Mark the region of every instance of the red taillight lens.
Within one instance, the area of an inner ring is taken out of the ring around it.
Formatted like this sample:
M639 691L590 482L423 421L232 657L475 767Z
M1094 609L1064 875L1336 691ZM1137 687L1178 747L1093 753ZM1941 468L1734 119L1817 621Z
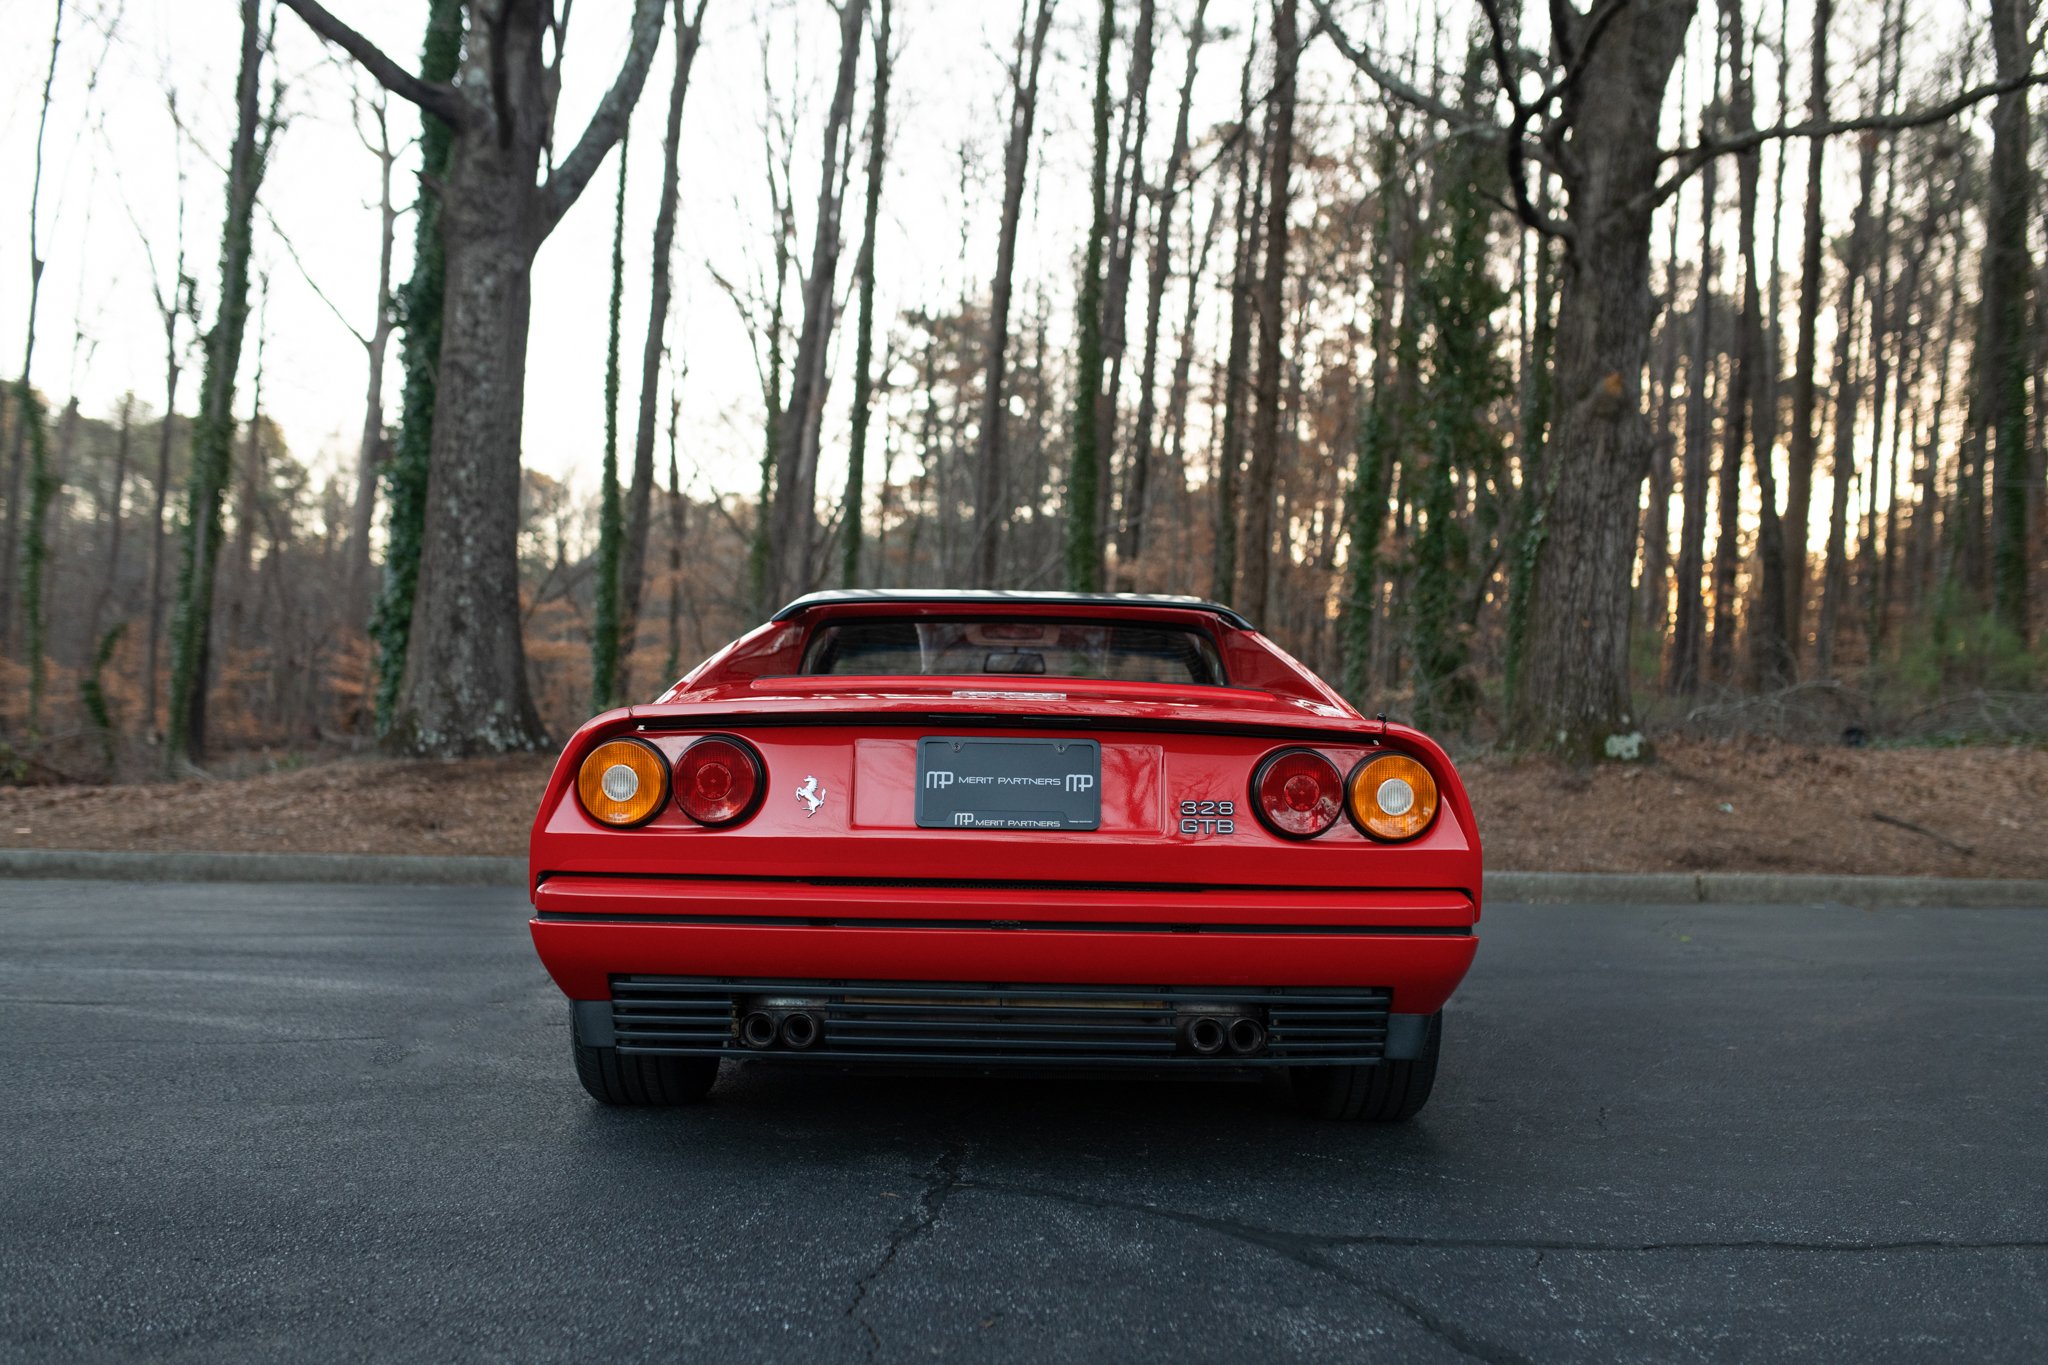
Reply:
M723 826L738 823L755 813L765 789L765 771L758 753L744 741L730 736L712 735L695 740L675 762L673 787L678 804L689 817L706 826Z
M1334 764L1314 750L1294 749L1277 752L1263 761L1252 778L1252 804L1268 830L1290 839L1310 839L1328 830L1343 813L1344 783Z

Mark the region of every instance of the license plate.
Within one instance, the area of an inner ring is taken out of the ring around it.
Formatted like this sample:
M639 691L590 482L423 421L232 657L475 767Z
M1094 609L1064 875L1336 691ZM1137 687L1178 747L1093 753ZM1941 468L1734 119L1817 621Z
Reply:
M1032 830L1091 830L1100 827L1100 743L1083 739L962 737L923 737L919 740L916 822L922 828Z

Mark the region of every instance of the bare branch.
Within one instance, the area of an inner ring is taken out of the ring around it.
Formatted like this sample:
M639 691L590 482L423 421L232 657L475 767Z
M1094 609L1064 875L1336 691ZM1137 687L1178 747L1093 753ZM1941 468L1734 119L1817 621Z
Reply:
M1365 49L1347 36L1332 14L1328 0L1312 0L1320 31L1327 33L1341 54L1382 89L1401 101L1452 124L1468 122L1468 115L1437 99L1379 65Z
M1532 201L1528 191L1525 136L1529 122L1548 101L1548 96L1534 104L1524 103L1519 94L1519 76L1507 47L1507 30L1497 0L1479 0L1488 22L1491 52L1502 90L1510 102L1514 116L1502 139L1516 214L1521 221L1533 229L1568 242L1576 236L1570 226L1540 211Z
M547 228L551 228L576 200L623 132L642 88L662 32L666 8L664 0L635 0L629 48L616 80L604 96L574 148L549 177L543 191Z
M467 108L452 86L424 81L399 65L368 39L313 0L283 0L316 35L346 52L386 89L438 117L455 129L465 126L469 116Z
M1772 140L1821 137L1851 132L1901 132L1942 122L1985 100L2035 86L2048 85L2048 72L2030 72L1973 87L1938 105L1892 114L1779 125L1666 151L1663 159L1679 161L1679 166L1651 192L1651 206L1663 203L1693 174L1717 157L1748 151Z

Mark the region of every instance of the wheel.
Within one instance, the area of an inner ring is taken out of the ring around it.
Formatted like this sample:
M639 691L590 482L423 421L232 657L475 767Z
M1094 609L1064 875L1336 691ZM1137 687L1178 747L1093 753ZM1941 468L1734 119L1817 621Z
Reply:
M607 1105L685 1105L700 1102L714 1084L720 1062L716 1056L650 1056L620 1053L615 1047L586 1045L582 1039L572 1010L572 1049L578 1080L593 1098Z
M1410 1060L1382 1061L1374 1065L1290 1068L1291 1088L1295 1104L1303 1112L1320 1118L1396 1122L1409 1120L1424 1107L1433 1087L1441 1047L1442 1014L1431 1015L1421 1054Z

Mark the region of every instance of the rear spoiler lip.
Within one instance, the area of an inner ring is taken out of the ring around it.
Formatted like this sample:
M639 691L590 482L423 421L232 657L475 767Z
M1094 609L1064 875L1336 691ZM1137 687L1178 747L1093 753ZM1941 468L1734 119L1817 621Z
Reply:
M1047 729L1102 732L1223 735L1292 739L1316 742L1346 741L1379 744L1388 731L1385 720L1335 721L1320 726L1276 718L1269 721L1220 721L1191 718L1162 719L1103 715L1049 715L961 710L774 712L709 712L701 714L633 715L631 728L656 733L777 728L819 728L867 725L890 728L931 728Z

